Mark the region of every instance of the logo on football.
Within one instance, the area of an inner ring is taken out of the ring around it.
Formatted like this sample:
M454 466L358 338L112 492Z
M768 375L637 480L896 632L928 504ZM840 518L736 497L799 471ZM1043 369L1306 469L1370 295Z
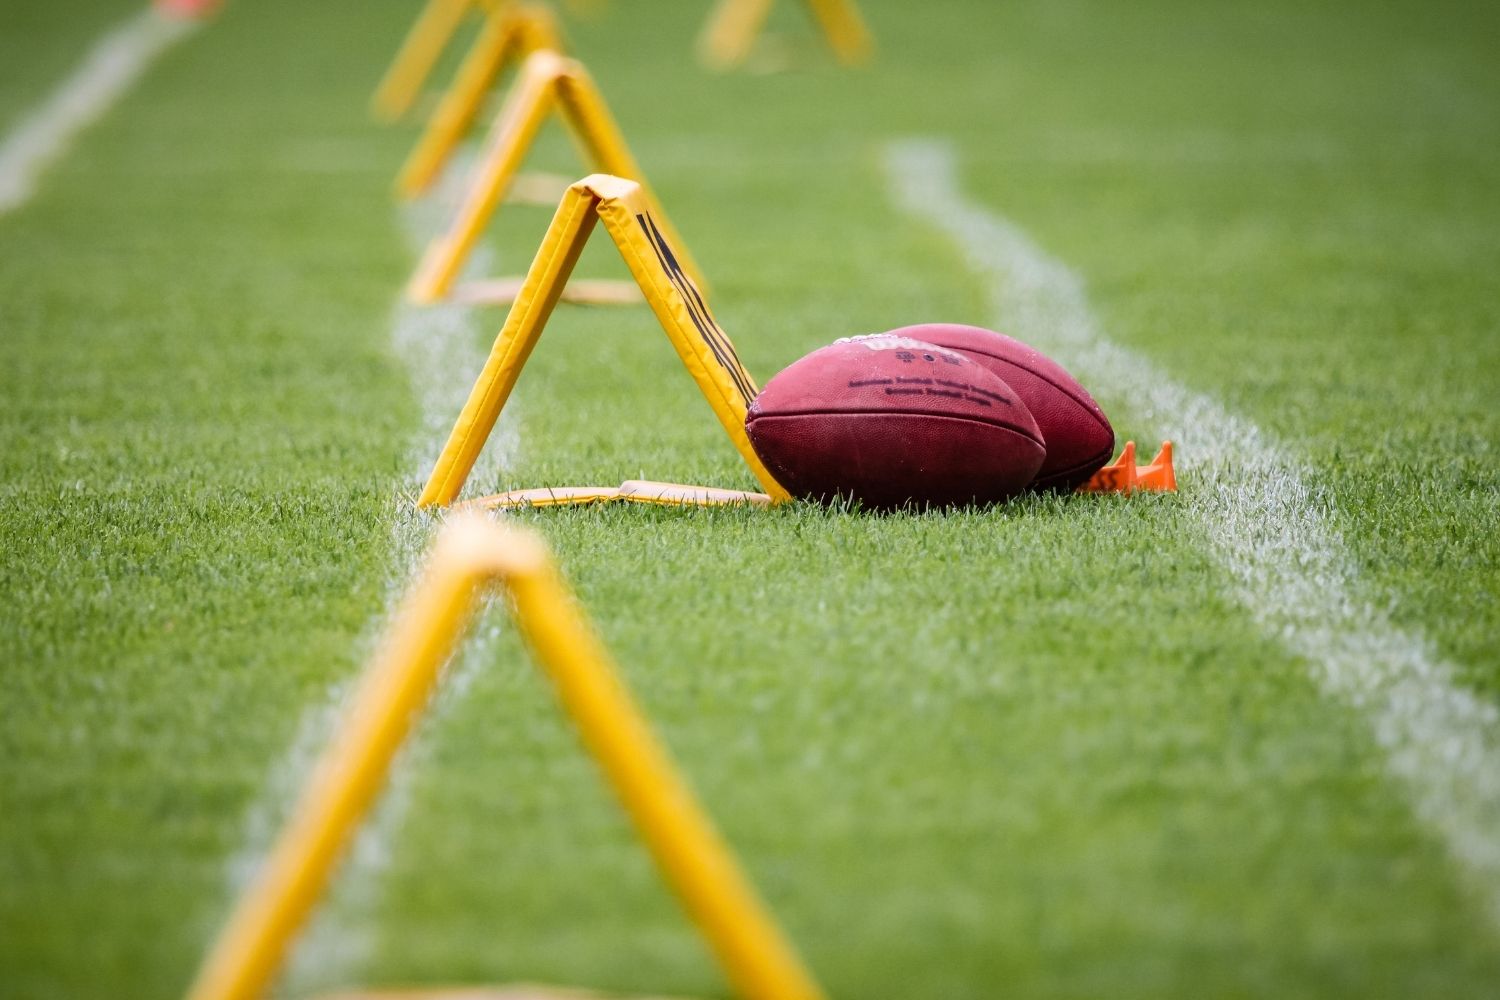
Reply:
M1091 475L1109 461L1116 441L1112 426L1094 399L1067 371L1050 358L1025 343L987 329L957 324L924 324L892 330L886 335L924 341L959 353L981 365L1009 385L1030 410L1046 444L1046 458L1032 486L1036 489L1072 490L1089 479Z
M822 501L843 497L875 509L989 503L1009 498L1030 485L1047 454L1041 432L1018 393L992 372L965 355L914 337L881 334L842 339L800 359L770 380L748 409L746 427L752 446L773 476L794 496Z

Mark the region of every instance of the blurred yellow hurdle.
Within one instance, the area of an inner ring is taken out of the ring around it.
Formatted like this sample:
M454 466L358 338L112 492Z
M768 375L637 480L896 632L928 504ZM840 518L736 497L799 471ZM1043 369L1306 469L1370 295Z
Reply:
M565 52L557 22L549 7L532 3L510 3L491 12L456 73L453 81L442 97L397 178L397 193L406 199L427 192L477 118L488 94L505 70L536 51Z
M560 117L576 141L589 170L616 175L638 183L658 219L665 220L639 166L591 76L580 62L546 50L528 56L490 131L463 200L447 231L430 243L408 286L408 298L415 303L430 304L448 296L466 260L508 193L542 126L553 113ZM668 225L667 234L685 271L702 287L702 273ZM617 290L606 301L620 301ZM513 291L498 297L511 302ZM623 301L639 301L633 295Z
M408 112L422 86L466 16L478 7L477 0L427 0L374 94L371 104L372 113L381 120L394 121Z
M418 500L419 507L447 506L456 500L551 315L568 286L574 267L597 224L602 223L631 273L632 278L737 451L760 484L765 493L645 483L629 491L637 500L690 505L781 502L791 499L754 452L745 429L747 409L759 390L725 331L719 326L698 284L688 272L683 254L658 206L639 183L619 177L597 173L574 183L565 193L485 363ZM622 497L622 490L577 487L561 490L525 491L526 497L506 494L473 502L503 507L518 502L593 502Z
M773 0L720 0L706 24L697 42L700 62L709 69L726 70L745 63L773 5ZM837 59L845 65L856 65L869 59L874 49L874 42L854 0L805 0Z
M634 703L617 670L559 574L544 543L533 532L498 525L479 513L454 516L439 536L425 570L365 674L356 697L256 881L245 892L201 968L188 1000L249 1000L262 996L283 962L291 940L326 887L331 870L386 779L391 760L411 728L487 587L498 584L510 594L515 620L581 734L663 872L700 927L738 994L751 1000L818 1000L822 993L759 898Z

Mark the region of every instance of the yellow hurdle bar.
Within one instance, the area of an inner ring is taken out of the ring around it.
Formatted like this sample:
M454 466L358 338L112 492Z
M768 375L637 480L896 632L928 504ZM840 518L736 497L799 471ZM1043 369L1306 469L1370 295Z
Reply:
M402 197L412 198L428 190L476 119L491 87L510 65L537 51L563 52L561 35L550 9L536 4L514 3L497 7L488 14L486 22L398 175L397 190Z
M747 409L759 390L689 274L661 214L640 184L621 178L597 173L572 185L561 202L481 372L418 501L419 507L445 506L457 499L525 364L542 333L597 222L601 219L659 322L741 456L773 503L788 500L790 495L773 478L751 447L744 425Z
M422 86L464 18L474 6L474 0L427 0L372 98L371 111L379 120L394 121L409 111Z
M188 1000L253 1000L263 994L282 965L292 939L327 886L331 870L386 779L392 759L424 705L488 584L500 584L510 592L516 622L554 686L564 710L573 720L660 867L704 933L735 989L748 1000L819 1000L823 995L638 710L610 657L558 573L543 542L532 532L499 526L479 514L454 517L440 535L422 575L364 677L355 701L301 796L264 869L242 898L204 961Z
M644 176L596 86L580 62L549 51L537 51L526 60L489 135L485 151L472 176L470 187L449 229L430 244L409 285L408 298L417 303L434 303L448 295L463 265L508 192L542 125L554 110L561 117L580 146L592 170L627 178L644 185ZM704 287L700 271L669 226L666 234L678 251L681 265L699 287ZM665 215L647 191L655 215L665 226Z
M773 0L721 0L708 19L698 39L698 55L702 64L711 69L726 70L740 65L746 61L772 7ZM869 60L874 48L873 38L854 0L805 0L836 57L843 65L856 65Z
M846 66L859 65L869 60L874 51L874 39L854 0L806 0L838 60Z
M770 11L773 0L721 0L708 19L698 41L698 52L701 64L711 69L726 70L742 64L748 57Z

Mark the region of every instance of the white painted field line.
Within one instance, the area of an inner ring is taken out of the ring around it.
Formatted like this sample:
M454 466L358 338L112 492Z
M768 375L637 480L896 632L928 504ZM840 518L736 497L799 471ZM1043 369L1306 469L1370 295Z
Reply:
M76 134L104 114L160 54L199 25L198 19L170 17L148 6L101 37L73 73L40 105L30 111L0 143L0 216L20 206L32 196L38 179L48 166L61 156Z
M1218 402L1175 381L1142 356L1109 342L1090 311L1081 280L1010 222L964 196L956 175L954 154L946 143L910 141L890 146L886 159L892 197L899 207L944 231L963 250L975 271L991 284L997 326L1054 353L1089 384L1129 400L1140 421L1176 443L1193 472L1183 502L1213 554L1233 581L1237 596L1261 627L1313 666L1322 690L1366 716L1394 776L1402 783L1421 818L1440 834L1494 923L1500 924L1500 711L1456 682L1456 672L1422 636L1397 629L1367 597L1341 537L1312 497L1303 465L1251 422L1226 411Z
M476 675L489 660L502 626L493 618L480 623L446 672L421 728L394 762L387 786L371 818L363 825L337 878L336 889L314 920L292 956L288 979L294 992L308 993L350 985L373 956L377 937L376 915L394 847L410 810L414 781L431 749L427 735L440 728L445 717L463 701ZM458 305L413 306L404 302L398 306L392 326L393 346L406 365L421 412L421 431L408 467L428 473L486 358L476 332L475 309ZM408 498L400 498L392 521L393 561L387 580L387 613L371 624L372 637L382 633L416 575L437 526L430 514L413 509ZM479 480L490 481L515 453L515 410L508 407L474 470ZM411 206L404 221L418 248L447 221L443 213L434 213L432 201ZM493 257L482 246L474 255L471 270L487 274Z
M370 960L376 940L372 920L393 852L392 847L410 807L413 775L419 771L428 743L419 736L403 750L373 816L364 824L339 872L334 893L317 913L293 952L287 976L294 992L307 993L348 984ZM391 323L392 348L406 367L421 419L406 466L419 478L428 472L486 357L478 326L481 318L472 307L457 305L414 306L402 301L396 306ZM263 789L247 813L240 846L227 865L229 896L237 897L267 855L292 803L337 725L357 677L333 681L325 695L304 710L293 743L269 773ZM371 648L385 629L420 565L436 525L430 514L414 510L408 497L395 498L391 522L393 554L386 582L386 611L368 626L365 645ZM477 671L483 666L503 626L494 620L481 624L445 676L424 723L430 732L464 697ZM407 207L402 222L416 250L442 229L460 194L449 180L438 192ZM474 472L481 481L491 481L513 457L517 442L512 405L496 429ZM474 255L469 270L487 274L494 257L482 246ZM469 173L461 163L446 176L461 179Z

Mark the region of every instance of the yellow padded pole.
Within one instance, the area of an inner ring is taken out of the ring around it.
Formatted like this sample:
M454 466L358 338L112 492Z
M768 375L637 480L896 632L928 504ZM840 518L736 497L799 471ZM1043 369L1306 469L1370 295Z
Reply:
M837 58L846 65L857 65L868 60L874 51L874 40L854 0L806 0Z
M597 212L683 364L710 405L732 443L773 502L789 501L790 495L770 474L751 445L745 426L748 408L760 389L739 358L733 342L719 324L687 268L687 264L667 222L642 186L613 177L598 174L583 181L598 195Z
M592 193L570 187L562 200L481 373L418 500L418 507L447 506L457 497L552 312L597 220Z
M468 189L449 228L429 244L408 287L408 296L416 303L433 303L447 295L487 223L491 221L556 99L551 75L541 71L546 53L537 53L528 59L495 120L482 155L471 176Z
M705 24L697 43L699 59L707 68L725 71L741 64L747 59L772 7L773 0L721 0ZM866 61L874 49L873 39L854 0L805 0L836 57L847 66Z
M427 191L473 124L491 87L509 65L530 53L543 50L562 52L562 40L555 21L548 8L532 4L511 4L497 8L488 15L482 29L397 177L397 191L402 197L411 198Z
M773 919L636 708L603 647L582 619L551 566L512 582L519 624L555 684L562 703L605 772L656 861L704 933L739 994L752 1000L815 1000L824 996Z
M483 155L472 176L470 187L448 230L429 245L408 287L408 296L417 303L433 303L447 296L483 230L493 219L548 115L555 109L590 161L590 170L624 177L645 185L644 175L590 75L579 61L545 50L529 55L494 124ZM678 248L684 267L700 288L705 287L700 270L670 227L667 234ZM665 221L666 215L657 208L656 214Z
M409 111L420 89L463 19L473 5L473 0L427 0L372 98L372 113L381 120L394 121Z
M244 894L202 966L188 994L189 1000L252 1000L261 996L282 964L291 939L325 889L328 876L351 834L383 784L392 758L429 693L442 664L448 659L470 608L477 573L463 534L448 534L435 553L421 584L409 594L395 629L380 647L337 734L305 787L267 862Z
M722 70L737 66L745 61L771 9L772 0L720 0L707 21L698 41L698 51L701 62L708 68Z

